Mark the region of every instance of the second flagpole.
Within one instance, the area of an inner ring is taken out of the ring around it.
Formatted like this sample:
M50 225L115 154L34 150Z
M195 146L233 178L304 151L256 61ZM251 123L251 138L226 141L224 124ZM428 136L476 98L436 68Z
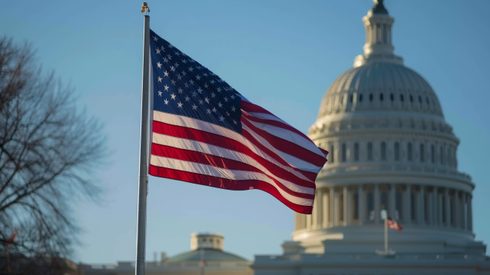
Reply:
M146 232L146 219L147 197L148 171L148 129L149 125L148 121L149 111L149 8L146 2L143 2L141 11L144 15L143 62L141 113L141 123L140 127L141 131L140 138L140 151L139 174L138 206L137 215L137 248L135 270L135 275L144 275L145 273Z

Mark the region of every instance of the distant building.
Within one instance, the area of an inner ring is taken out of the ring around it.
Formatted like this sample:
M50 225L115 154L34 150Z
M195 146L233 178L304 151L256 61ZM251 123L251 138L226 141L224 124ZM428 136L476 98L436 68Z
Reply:
M224 251L224 236L217 234L193 234L191 237L191 250L169 258L161 257L160 261L147 262L146 267L146 274L149 275L252 275L251 262L237 255ZM134 275L134 262L120 262L115 265L79 265L80 275Z
M405 66L401 57L395 55L392 43L392 26L394 19L389 14L382 0L378 0L363 20L366 32L364 52L355 59L353 67L338 77L327 92L321 104L318 118L310 129L309 136L320 146L330 151L329 161L318 176L314 208L312 215L296 215L296 226L292 240L283 244L283 255L256 256L253 266L256 275L380 274L490 274L490 261L486 253L486 245L476 240L473 231L472 193L475 186L468 175L458 171L456 152L459 142L450 125L446 122L437 96L427 81L415 71ZM404 227L402 232L389 231L389 249L384 249L384 222L380 213L384 209L388 216L399 221Z

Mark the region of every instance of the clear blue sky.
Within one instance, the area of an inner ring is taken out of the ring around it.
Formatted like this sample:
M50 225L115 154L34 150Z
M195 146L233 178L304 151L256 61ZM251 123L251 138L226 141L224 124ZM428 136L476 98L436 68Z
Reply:
M142 38L142 19L139 1L19 1L0 1L0 34L13 37L19 44L28 40L36 50L37 60L48 70L54 70L61 79L76 89L80 105L103 122L111 155L97 175L104 190L103 200L97 204L73 201L74 215L83 229L80 246L76 248L75 260L92 263L104 263L134 259L138 160ZM364 41L364 31L361 18L373 4L368 0L332 1L313 0L307 1L262 0L239 1L220 0L200 1L181 0L177 1L150 1L152 29L219 75L249 99L266 107L305 133L315 119L321 99L329 86L339 74L350 67L355 56L361 52ZM478 239L490 244L490 220L488 216L490 188L489 162L490 148L490 84L490 37L488 33L490 0L470 1L457 0L441 1L393 1L385 1L390 14L395 17L394 34L395 52L405 58L405 64L422 74L434 88L441 102L445 115L461 142L458 152L459 169L470 174L476 184L474 195L474 228ZM149 185L147 237L147 259L152 259L154 252L164 251L171 255L188 250L190 233L201 231L219 232L225 235L225 249L252 259L254 254L281 253L281 242L289 239L293 228L293 212L268 195L260 191L236 192L208 188L180 182L151 178Z

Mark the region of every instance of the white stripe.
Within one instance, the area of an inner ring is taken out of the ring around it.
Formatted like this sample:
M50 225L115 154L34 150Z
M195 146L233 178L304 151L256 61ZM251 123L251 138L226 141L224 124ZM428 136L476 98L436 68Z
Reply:
M232 150L206 143L194 140L181 138L155 133L153 133L152 142L158 144L170 146L176 148L184 149L217 156L237 161L251 165L262 171L266 175L280 182L289 189L295 192L307 194L314 194L315 190L312 188L306 187L296 184L278 176L269 170L253 158L245 154Z
M284 198L293 203L298 205L311 206L314 200L297 197L286 192L277 186L275 182L264 175L260 173L247 171L233 170L225 169L203 164L192 162L163 157L160 157L152 155L150 159L150 164L158 167L167 168L199 174L233 180L257 180L268 183L275 188Z
M286 153L278 149L271 144L254 131L244 124L242 124L242 129L247 132L251 135L260 143L267 148L272 151L292 166L306 171L317 173L319 169L319 167L312 164L304 160L298 158L292 155Z
M254 121L249 119L246 119L256 127L265 131L275 136L284 140L289 141L321 157L324 157L324 155L312 141L294 132L287 129L278 127L273 125L261 122Z
M261 157L265 159L273 159L271 156L259 149L250 141L237 132L231 130L221 126L196 119L157 111L153 111L153 118L155 121L159 121L170 124L204 131L222 136L237 141L250 148L253 148L256 153ZM319 167L313 164L286 154L270 146L277 155L286 157L291 160L287 162L293 167L295 167L304 171L317 173L321 167ZM300 176L298 172L294 174L306 180L310 180L302 175ZM284 168L287 166L279 164L277 164Z

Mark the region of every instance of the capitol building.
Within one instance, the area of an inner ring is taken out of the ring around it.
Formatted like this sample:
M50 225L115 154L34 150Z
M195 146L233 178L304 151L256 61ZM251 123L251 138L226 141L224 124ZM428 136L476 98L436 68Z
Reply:
M383 1L378 0L363 18L366 35L363 53L355 58L353 67L339 76L330 87L322 101L317 119L310 128L309 136L316 144L330 152L328 164L322 170L316 180L317 187L312 215L297 214L292 240L284 243L282 255L266 256L256 256L253 266L256 275L382 274L490 274L490 260L486 255L486 245L475 239L472 226L472 193L475 187L469 175L459 171L456 154L459 142L450 125L445 119L438 97L427 81L418 73L404 65L403 58L395 54L392 39L392 28L394 20L384 5ZM403 232L389 231L389 250L384 250L384 220L381 212L403 225Z
M389 13L382 0L378 0L363 18L366 36L362 54L355 57L352 68L341 74L328 89L319 107L318 117L309 130L309 137L319 146L329 151L328 162L317 177L314 207L311 215L296 214L292 239L283 243L281 255L258 255L251 261L223 250L223 236L216 234L200 234L192 236L190 251L171 257L148 263L147 270L149 274L325 275L336 274L490 274L490 259L486 254L486 245L477 239L473 231L472 196L475 186L469 175L458 170L457 152L459 141L450 124L445 119L442 107L434 90L425 78L405 65L402 57L395 53L392 41L392 30L394 19ZM132 274L135 264L127 262L112 266L84 266L83 275ZM385 229L385 217L396 220L404 229L400 232Z

